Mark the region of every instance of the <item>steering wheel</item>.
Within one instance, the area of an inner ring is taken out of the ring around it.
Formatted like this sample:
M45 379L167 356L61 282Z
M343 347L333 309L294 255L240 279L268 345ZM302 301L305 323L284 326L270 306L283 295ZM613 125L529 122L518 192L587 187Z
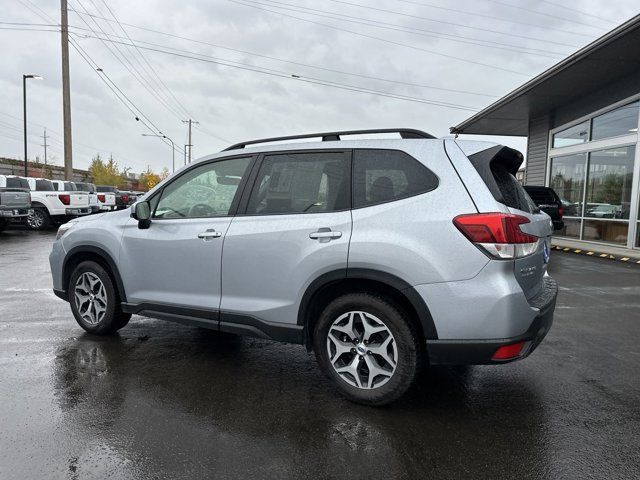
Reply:
M206 217L216 213L213 207L207 204L201 203L194 205L190 207L188 217Z
M185 217L187 216L183 213L177 210L167 206L162 206L162 209L165 209L174 213L181 217Z

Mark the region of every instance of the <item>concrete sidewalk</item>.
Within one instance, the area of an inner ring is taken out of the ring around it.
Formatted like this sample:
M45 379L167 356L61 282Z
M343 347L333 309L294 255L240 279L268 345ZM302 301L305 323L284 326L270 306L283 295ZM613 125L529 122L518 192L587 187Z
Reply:
M640 250L633 250L615 246L598 244L563 238L552 238L552 247L555 249L590 256L605 258L613 260L617 260L630 263L635 263L640 264Z

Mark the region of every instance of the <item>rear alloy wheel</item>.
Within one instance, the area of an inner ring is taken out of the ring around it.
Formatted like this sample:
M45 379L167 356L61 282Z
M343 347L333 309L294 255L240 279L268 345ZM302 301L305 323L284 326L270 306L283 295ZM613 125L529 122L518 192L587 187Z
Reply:
M75 318L79 325L88 332L96 334L107 334L115 332L127 324L132 315L121 312L116 292L110 276L102 266L95 262L86 261L79 264L71 275L68 292L71 308Z
M45 209L37 207L32 210L32 213L29 214L26 221L28 228L35 230L43 230L49 228L50 224L50 218L47 211Z
M363 293L356 293L339 297L327 306L317 322L314 334L314 348L320 367L333 381L346 397L355 402L371 405L382 405L390 403L401 397L413 384L420 365L423 349L415 326L403 311L381 296Z

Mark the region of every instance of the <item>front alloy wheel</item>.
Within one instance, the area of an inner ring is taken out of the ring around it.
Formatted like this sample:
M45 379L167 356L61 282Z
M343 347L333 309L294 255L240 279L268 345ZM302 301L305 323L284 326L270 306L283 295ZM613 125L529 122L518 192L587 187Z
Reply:
M107 299L106 290L104 285L96 274L92 272L85 272L81 274L76 283L74 291L74 298L79 315L90 325L97 325L104 317L107 307Z
M43 209L39 208L34 208L31 213L28 214L26 221L28 227L33 230L42 230L48 227L49 221L47 213Z
M363 389L370 389L380 387L389 381L395 372L398 358L397 346L392 333L382 320L370 313L359 311L350 311L338 317L333 323L329 329L327 337L327 351L332 367L341 378L351 386Z

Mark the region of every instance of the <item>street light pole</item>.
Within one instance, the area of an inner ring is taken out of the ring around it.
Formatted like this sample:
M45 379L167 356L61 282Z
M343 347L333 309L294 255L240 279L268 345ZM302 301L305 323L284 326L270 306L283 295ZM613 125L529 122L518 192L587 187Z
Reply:
M175 145L172 139L168 137L165 135L145 134L143 132L142 136L147 137L152 137L163 138L170 141L172 145L172 172L175 172Z
M26 90L26 79L42 79L42 77L38 75L28 74L23 74L23 114L24 146L24 174L26 178L28 175L28 163L27 140L27 113Z

